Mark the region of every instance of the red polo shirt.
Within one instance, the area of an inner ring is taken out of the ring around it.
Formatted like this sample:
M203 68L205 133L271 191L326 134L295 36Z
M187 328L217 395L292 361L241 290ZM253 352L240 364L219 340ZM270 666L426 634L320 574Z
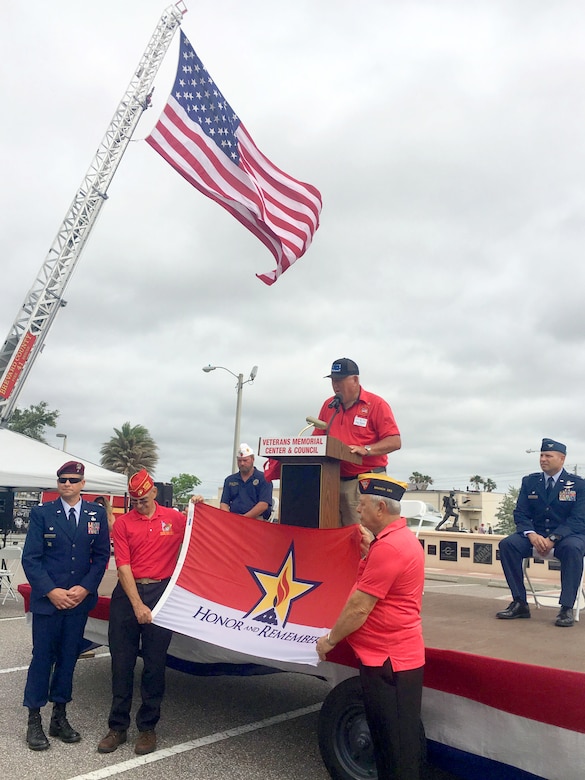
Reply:
M360 393L356 402L348 410L341 406L333 418L335 410L327 408L333 396L325 401L319 414L319 419L328 422L332 419L328 433L349 446L354 445L362 446L371 445L387 437L400 434L399 430L390 407L384 399L372 393L367 392L360 385ZM362 465L349 463L342 461L340 465L340 476L356 476L377 467L386 467L388 460L387 454L386 455L364 456ZM314 434L322 435L323 431L315 429Z
M130 565L135 579L145 578L162 579L170 577L174 570L183 538L187 520L183 514L172 508L162 507L155 502L155 512L151 518L141 515L134 509L116 519L113 528L114 554L117 566Z
M348 636L348 641L363 664L370 666L382 666L389 657L394 671L403 671L422 667L425 661L421 614L424 579L424 554L420 543L413 532L407 527L405 518L401 517L381 531L371 545L367 557L360 563L357 579L352 592L358 590L373 596L378 600L363 626Z

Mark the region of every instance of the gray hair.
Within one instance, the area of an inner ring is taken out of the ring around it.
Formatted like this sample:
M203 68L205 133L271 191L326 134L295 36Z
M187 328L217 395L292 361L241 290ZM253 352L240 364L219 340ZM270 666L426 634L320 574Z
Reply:
M397 516L400 516L401 512L401 506L400 501L391 498L379 496L376 496L376 499L382 502L386 507L389 514Z

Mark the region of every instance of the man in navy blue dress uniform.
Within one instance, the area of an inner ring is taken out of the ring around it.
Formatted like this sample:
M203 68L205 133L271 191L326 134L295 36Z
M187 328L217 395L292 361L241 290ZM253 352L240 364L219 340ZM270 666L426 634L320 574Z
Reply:
M540 463L542 471L524 476L514 513L517 532L502 540L499 545L501 562L513 599L507 609L497 613L499 619L531 618L527 601L522 568L522 559L531 556L533 547L536 554L545 557L552 549L561 566L561 591L559 600L560 608L555 625L561 627L572 627L574 622L573 607L581 581L585 551L585 481L578 476L567 472L563 467L566 455L566 445L546 437L541 444Z
M42 726L40 710L49 700L54 703L49 735L68 743L78 742L82 736L67 722L66 705L71 700L74 668L78 657L89 612L97 603L97 591L110 557L109 531L104 507L80 499L85 484L83 463L70 460L57 470L57 487L60 499L31 509L29 527L23 552L22 564L31 588L30 611L32 615L32 632L33 648L24 695L24 705L29 711L26 742L31 750L46 750L50 745Z
M220 503L220 509L248 517L266 520L270 518L272 506L272 484L266 481L263 473L254 467L254 452L247 444L241 443L237 455L238 471L225 479Z

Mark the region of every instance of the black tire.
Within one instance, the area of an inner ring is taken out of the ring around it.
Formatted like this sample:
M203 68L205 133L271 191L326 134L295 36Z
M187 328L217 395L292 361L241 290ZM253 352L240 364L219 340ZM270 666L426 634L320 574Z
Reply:
M321 708L318 724L318 741L322 759L330 775L333 780L378 780L371 738L365 714L361 684L358 676L354 676L337 685L327 696ZM426 762L426 740L423 726L421 721L421 777L423 767Z

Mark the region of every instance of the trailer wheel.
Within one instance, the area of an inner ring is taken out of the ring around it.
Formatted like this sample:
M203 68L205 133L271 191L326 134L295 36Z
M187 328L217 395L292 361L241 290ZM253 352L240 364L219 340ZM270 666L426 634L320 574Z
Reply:
M365 715L361 685L358 677L354 676L344 681L331 690L324 702L320 712L318 724L318 736L320 752L324 763L333 780L376 780L377 774L370 734Z
M318 738L321 757L330 775L333 780L377 780L378 776L374 758L373 747L364 709L362 689L358 676L354 676L337 685L327 696L321 708L318 724ZM426 764L426 740L423 726L421 721L421 765Z

